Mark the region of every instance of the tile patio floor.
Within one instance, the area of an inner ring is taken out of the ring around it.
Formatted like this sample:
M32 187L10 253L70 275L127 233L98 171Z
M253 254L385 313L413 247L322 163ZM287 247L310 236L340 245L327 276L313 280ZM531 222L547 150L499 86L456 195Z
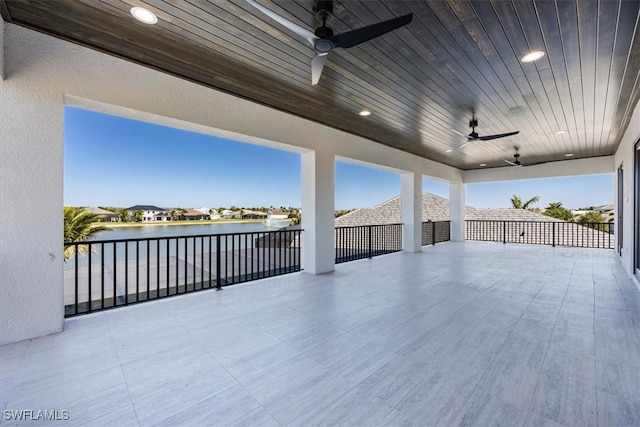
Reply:
M619 266L613 251L469 242L427 246L420 254L396 254L338 265L335 273L316 276L298 273L225 288L223 292L208 291L67 320L64 333L0 347L0 407L4 410L67 410L71 420L55 424L127 426L148 425L301 425L368 425L640 426L640 293ZM16 422L2 418L0 425L43 425L42 421Z

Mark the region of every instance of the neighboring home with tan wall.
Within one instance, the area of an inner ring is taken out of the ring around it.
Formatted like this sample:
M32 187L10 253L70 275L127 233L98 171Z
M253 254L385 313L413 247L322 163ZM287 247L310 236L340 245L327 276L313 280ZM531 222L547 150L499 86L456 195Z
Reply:
M241 219L242 215L240 210L233 211L229 209L225 209L220 213L220 217L223 219Z
M183 220L206 220L210 218L210 216L208 213L204 213L199 211L192 208L187 208L182 214L181 212L180 219Z
M220 216L217 210L217 209L206 207L202 207L200 208L195 208L193 209L197 211L207 215L209 219L213 220L218 219L220 219Z
M268 215L266 212L251 210L246 209L248 210L242 210L241 212L243 220L244 219L266 219Z

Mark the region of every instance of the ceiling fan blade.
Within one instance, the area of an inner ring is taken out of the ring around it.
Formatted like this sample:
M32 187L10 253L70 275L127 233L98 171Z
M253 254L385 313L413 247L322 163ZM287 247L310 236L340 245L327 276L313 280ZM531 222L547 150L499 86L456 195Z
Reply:
M267 8L261 5L253 0L246 0L250 5L258 10L275 21L281 25L307 40L313 49L315 42L318 38L313 32L302 27L294 23L279 15Z
M521 164L519 163L513 162L509 160L505 160L507 159L503 160L508 164L512 166L521 166Z
M349 48L385 34L410 23L413 17L412 13L406 15L382 22L358 29L332 36L329 40L333 43L335 47Z
M316 54L313 58L311 64L312 85L317 85L321 76L328 54L319 55L321 54Z
M539 165L549 163L548 161L540 161L542 162L529 163L521 166L525 167Z
M455 151L457 151L461 150L467 145L474 140L468 140L455 149Z
M490 135L484 136L480 136L478 139L482 141L486 141L501 138L510 136L515 135L519 133L519 131L514 131L516 132L512 132L500 134Z

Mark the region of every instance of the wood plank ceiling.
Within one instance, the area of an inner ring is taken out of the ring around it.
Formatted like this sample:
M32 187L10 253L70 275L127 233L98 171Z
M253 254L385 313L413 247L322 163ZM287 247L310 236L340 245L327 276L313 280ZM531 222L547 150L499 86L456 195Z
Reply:
M329 24L336 34L412 12L415 18L409 25L356 47L331 51L318 86L310 85L310 63L313 53L305 40L278 26L243 0L60 0L56 1L0 0L4 20L56 36L331 126L415 154L464 169L504 166L504 160L513 158L513 145L519 146L523 164L561 160L608 155L614 154L640 95L640 0L564 0L338 1L334 5L335 18ZM310 30L317 28L313 0L257 1L272 11ZM521 134L498 140L472 142L459 149L470 131L468 121L475 115L479 122L478 132L483 135L519 130ZM135 21L130 13L131 6L144 6L158 15L158 24L149 26ZM535 48L547 53L537 62L523 63L519 58ZM369 117L360 117L357 113L364 108L373 112Z

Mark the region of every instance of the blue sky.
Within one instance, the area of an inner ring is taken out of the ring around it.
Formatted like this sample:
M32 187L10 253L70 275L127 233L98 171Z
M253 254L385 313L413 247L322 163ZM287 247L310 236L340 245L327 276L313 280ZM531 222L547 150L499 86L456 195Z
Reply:
M64 197L65 205L82 206L114 206L125 207L137 204L151 204L163 207L300 206L300 158L298 154L238 142L79 109L67 107L65 111ZM542 197L537 206L545 206L552 202L562 202L566 207L573 208L613 202L613 174L575 177L467 185L467 204L477 207L510 207L509 199L515 193L526 199L538 195ZM400 174L338 162L335 173L335 209L345 209L373 206L400 194ZM424 179L423 190L448 198L448 184Z

